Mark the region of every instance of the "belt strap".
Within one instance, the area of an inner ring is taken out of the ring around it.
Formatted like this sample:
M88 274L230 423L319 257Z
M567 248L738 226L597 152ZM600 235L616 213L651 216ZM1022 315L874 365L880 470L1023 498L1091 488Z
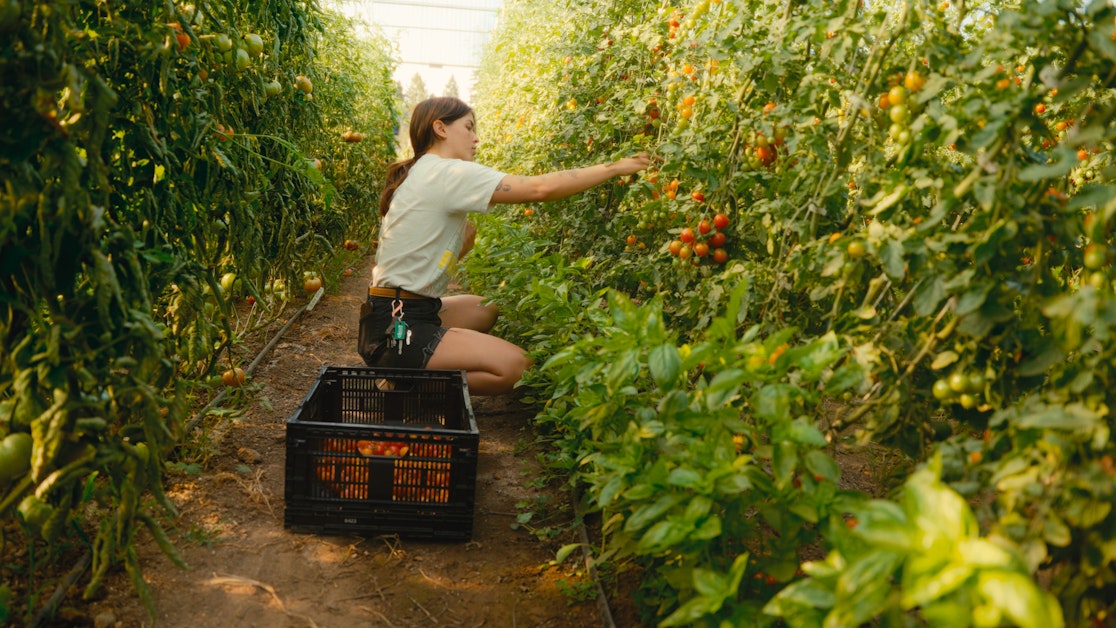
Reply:
M430 297L394 287L381 287L369 286L368 292L369 296L394 298L401 299L429 299Z

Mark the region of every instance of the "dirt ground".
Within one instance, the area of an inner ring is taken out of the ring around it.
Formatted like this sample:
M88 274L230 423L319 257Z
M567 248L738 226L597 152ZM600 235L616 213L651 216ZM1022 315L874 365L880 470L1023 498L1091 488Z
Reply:
M207 419L203 424L213 450L200 471L169 474L168 490L181 515L170 523L170 536L190 568L180 569L161 553L146 533L141 533L140 557L158 609L156 625L170 627L339 627L362 626L409 627L443 626L480 627L600 626L609 623L579 551L557 567L550 564L559 546L580 540L573 530L544 541L523 527L514 530L519 502L548 496L565 504L568 497L551 489L528 488L536 469L529 411L512 397L472 397L480 433L477 490L473 537L469 542L432 542L383 537L317 535L289 531L283 526L284 498L285 422L295 411L322 367L362 365L355 351L357 311L367 284L367 269L358 269L292 324L250 376L250 399L236 421ZM100 627L153 625L122 570L110 579L106 596L90 608L87 620ZM246 342L242 358L248 364L271 337ZM571 520L568 508L550 510L555 528Z

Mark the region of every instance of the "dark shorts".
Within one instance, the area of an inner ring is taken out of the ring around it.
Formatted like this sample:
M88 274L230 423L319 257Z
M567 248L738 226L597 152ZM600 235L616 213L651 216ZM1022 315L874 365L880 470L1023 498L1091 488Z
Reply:
M369 296L361 306L358 339L358 352L367 365L394 368L425 368L435 349L447 330L441 323L440 314L442 307L441 299L400 299L403 306L403 319L411 333L410 344L404 344L400 354L398 347L390 346L390 331L393 323L392 304L395 299L389 297Z

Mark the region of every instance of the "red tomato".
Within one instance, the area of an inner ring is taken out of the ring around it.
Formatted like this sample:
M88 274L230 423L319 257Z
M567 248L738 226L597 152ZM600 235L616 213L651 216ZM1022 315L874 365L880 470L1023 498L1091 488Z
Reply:
M726 214L719 213L714 216L713 221L713 226L719 230L721 230L727 227L729 223L729 220Z
M693 241L695 237L694 232L692 228L687 227L681 230L679 235L679 239L684 243L689 243Z
M699 224L698 229L701 234L707 234L713 229L711 224L708 220L702 219Z
M678 256L684 244L681 240L673 240L669 245L669 251L673 256Z
M762 164L769 165L775 160L776 156L774 150L767 146L757 146L755 149L755 154Z
M695 191L691 193L691 198L695 201L700 203L704 201L705 197L703 193L699 191Z
M721 232L715 232L708 238L708 242L711 247L715 248L723 246L726 240L725 234Z
M728 255L726 250L722 248L714 248L712 255L714 260L718 263L724 263L728 260Z
M709 254L709 247L707 243L703 242L699 242L694 245L693 249L694 255L700 258L705 256Z

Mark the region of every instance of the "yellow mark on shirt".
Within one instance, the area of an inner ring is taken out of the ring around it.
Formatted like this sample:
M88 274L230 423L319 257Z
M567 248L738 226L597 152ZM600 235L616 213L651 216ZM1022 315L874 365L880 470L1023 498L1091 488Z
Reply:
M453 264L454 260L454 255L452 251L446 250L443 255L438 265L439 269L444 269Z

